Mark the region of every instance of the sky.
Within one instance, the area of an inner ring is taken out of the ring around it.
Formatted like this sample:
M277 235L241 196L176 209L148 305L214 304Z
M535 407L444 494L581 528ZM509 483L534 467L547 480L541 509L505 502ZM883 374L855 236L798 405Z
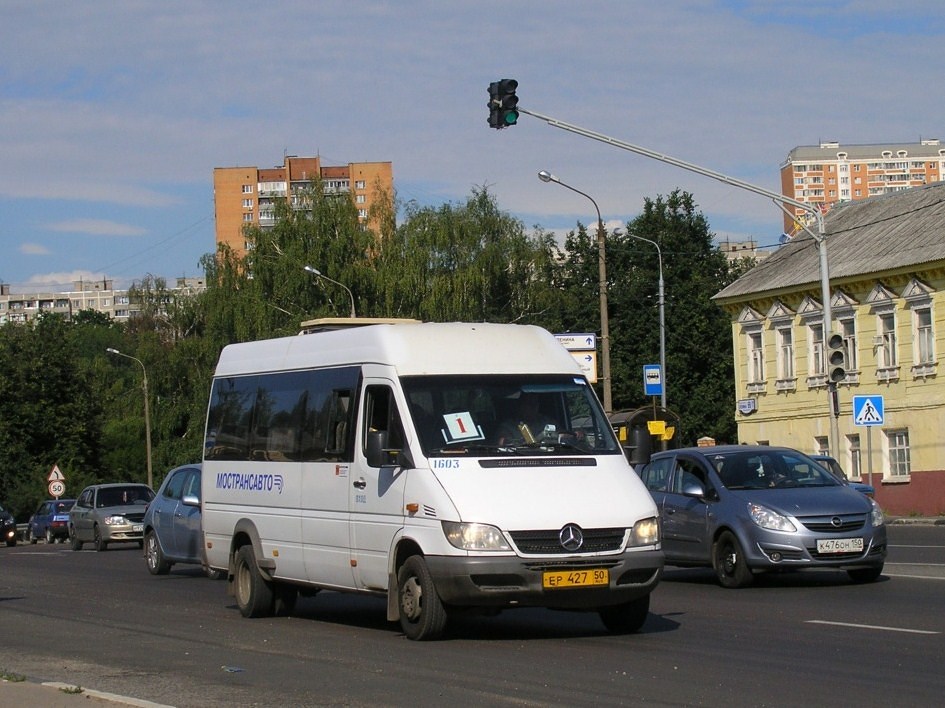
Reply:
M73 281L110 279L120 288L149 275L169 279L201 276L200 258L214 250L213 168L282 165L284 155L321 156L323 166L366 161L391 161L398 200L429 206L464 203L474 190L487 188L501 208L526 225L562 233L596 221L595 201L608 228L624 224L642 211L644 201L680 189L690 192L720 242L752 239L773 247L782 231L782 212L769 198L551 125L526 113L509 129L488 128L488 83L514 77L521 108L777 192L780 166L794 147L828 140L848 144L895 143L945 137L941 67L945 65L945 9L940 0L580 0L292 0L258 1L142 0L4 0L0 13L0 280L15 293L69 290ZM536 177L545 169L592 199Z

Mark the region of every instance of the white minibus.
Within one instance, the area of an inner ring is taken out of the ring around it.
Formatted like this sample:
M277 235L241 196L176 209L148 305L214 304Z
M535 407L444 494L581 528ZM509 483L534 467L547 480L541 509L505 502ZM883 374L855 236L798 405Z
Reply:
M455 323L397 323L351 327L224 347L214 374L207 419L202 482L204 544L209 567L228 573L228 589L245 617L291 612L297 599L325 589L386 596L388 617L411 639L435 639L443 634L450 613L533 606L597 612L608 631L635 632L643 625L664 564L656 506L638 476L631 469L592 388L571 354L548 332L535 326Z

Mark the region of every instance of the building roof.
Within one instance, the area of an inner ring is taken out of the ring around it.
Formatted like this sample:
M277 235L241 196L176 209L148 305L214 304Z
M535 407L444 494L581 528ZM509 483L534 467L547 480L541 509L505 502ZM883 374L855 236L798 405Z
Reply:
M838 204L827 213L824 220L829 277L832 281L900 269L905 269L945 260L945 183L936 183L877 197ZM820 281L820 258L817 243L808 233L801 231L791 240L740 278L715 295L712 299L722 302L740 300L766 293L773 294L817 285Z
M847 160L853 160L874 159L879 160L891 158L883 157L883 153L891 153L893 158L904 159L899 156L900 151L904 153L906 159L941 157L945 152L945 146L937 139L928 139L920 142L904 143L862 144L843 144L836 142L824 142L814 146L798 146L792 149L783 164L787 165L795 162L815 160L836 160L838 153L845 153Z

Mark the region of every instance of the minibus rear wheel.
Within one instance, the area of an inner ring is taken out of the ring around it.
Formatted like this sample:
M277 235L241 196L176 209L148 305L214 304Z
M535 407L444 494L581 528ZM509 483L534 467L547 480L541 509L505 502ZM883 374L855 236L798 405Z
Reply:
M272 614L274 603L274 597L271 584L262 577L257 568L251 543L238 548L235 558L234 587L235 597L242 616L249 618L268 616Z
M447 613L436 591L434 583L426 563L422 556L415 555L406 559L398 572L398 600L400 625L407 638L414 640L434 640L442 636L447 620Z

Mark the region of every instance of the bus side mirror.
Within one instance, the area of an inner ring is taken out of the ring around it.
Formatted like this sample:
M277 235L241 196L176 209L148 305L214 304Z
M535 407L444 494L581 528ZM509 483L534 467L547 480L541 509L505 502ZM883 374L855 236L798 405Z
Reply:
M389 431L368 431L367 436L367 462L369 466L378 468L385 467L397 467L410 468L414 466L408 449L393 449L389 447Z

